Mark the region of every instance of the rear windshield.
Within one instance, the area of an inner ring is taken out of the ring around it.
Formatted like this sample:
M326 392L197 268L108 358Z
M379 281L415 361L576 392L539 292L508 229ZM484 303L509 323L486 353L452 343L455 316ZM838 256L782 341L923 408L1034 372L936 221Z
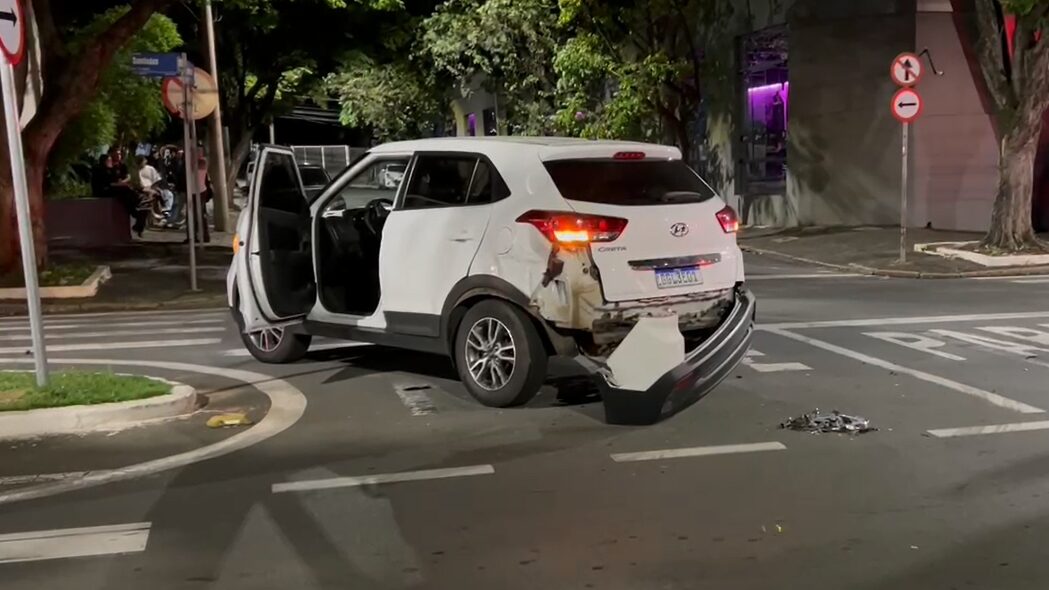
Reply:
M300 173L304 186L314 186L325 185L330 181L324 169L311 167L300 167Z
M616 205L643 205L697 203L709 200L715 196L714 191L692 170L680 160L660 160L628 161L601 159L568 159L548 161L544 165L562 196L569 200Z

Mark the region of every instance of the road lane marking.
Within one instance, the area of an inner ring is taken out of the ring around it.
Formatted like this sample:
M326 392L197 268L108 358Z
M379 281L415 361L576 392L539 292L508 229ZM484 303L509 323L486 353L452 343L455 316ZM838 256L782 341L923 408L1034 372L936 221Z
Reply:
M366 346L373 346L373 344L365 342L343 341L338 342L329 342L317 344L311 344L309 348L309 352L333 350ZM222 355L228 357L251 357L251 353L245 348L222 351Z
M108 323L58 323L44 322L44 330L69 330L87 328L128 328L139 327L176 326L215 324L225 323L226 318L216 318L212 319L181 320L146 322ZM27 323L21 326L0 326L0 332L27 332L31 329Z
M863 332L864 335L894 344L950 360L957 361L965 361L965 357L933 349L944 347L947 343L943 341L916 334L900 332Z
M1017 284L1045 284L1049 283L1049 277L1040 277L1028 275L1015 275L1011 276L979 277L970 277L974 280L987 281L997 281L1002 282L1006 281Z
M36 531L0 535L0 564L38 561L57 559L135 553L144 551L147 545L151 524L147 522L116 525Z
M926 324L960 322L1008 320L1019 319L1040 319L1049 318L1049 312L1020 312L1016 313L982 314L900 317L864 319L838 320L807 322L788 322L784 323L760 324L755 327L760 330L784 330L818 328L851 327L875 327L889 325L903 325Z
M92 332L78 332L58 334L47 333L48 328L45 327L45 340L68 339L107 338L119 337L140 336L169 335L213 333L226 332L227 328L223 326L217 327L175 328L142 330L123 330ZM9 336L0 336L0 341L25 341L31 338L29 334Z
M969 427L937 429L927 431L930 435L940 438L945 438L1021 432L1041 430L1045 430L1049 429L1049 421L1036 421L1032 422L1013 423Z
M789 274L767 275L747 275L746 282L765 280L784 280L807 279L825 279L848 278L864 277L865 278L873 278L873 276L856 273L809 273L807 274Z
M241 382L253 387L269 398L270 406L265 416L253 426L218 442L181 453L111 470L89 472L83 477L47 483L0 493L0 505L20 501L41 498L158 473L226 455L265 441L289 429L302 418L307 404L306 395L288 381L266 374L238 369L214 367L188 363L118 359L76 359L52 358L48 361L54 365L72 364L91 365L111 367L144 367L176 372L199 373ZM0 363L32 363L33 359L0 359Z
M786 450L786 446L778 442L764 442L758 443L710 446L705 446L616 454L609 455L613 461L622 463L681 458L747 453Z
M432 414L437 411L433 401L426 392L431 386L424 384L394 385L395 392L413 416L423 416Z
M343 477L325 479L278 483L272 485L272 493L298 492L394 483L443 479L494 474L495 470L493 466L489 464L462 467L359 476Z
M793 371L811 371L812 368L802 363L798 362L768 363L757 363L746 357L742 362L742 364L760 373L790 372Z
M92 343L69 345L47 345L46 349L49 353L56 352L93 351L153 348L184 347L191 346L206 346L221 343L221 339L186 339L180 340L146 341L103 343ZM0 354L26 354L30 352L27 347L9 347L0 349ZM0 359L0 362L13 362L17 359ZM114 361L118 364L122 361Z
M754 349L749 349L745 354L745 358L756 357L764 357L765 355L764 353Z
M1025 414L1044 413L1042 409L990 392L918 370L913 369L819 340L785 330L764 328L768 332L807 344L811 346L871 365L899 373L909 375L920 380L935 384L985 401L993 405Z

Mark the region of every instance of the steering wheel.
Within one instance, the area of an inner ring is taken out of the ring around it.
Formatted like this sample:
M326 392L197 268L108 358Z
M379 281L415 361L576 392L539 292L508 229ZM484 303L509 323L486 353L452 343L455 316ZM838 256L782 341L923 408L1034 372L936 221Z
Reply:
M370 201L366 206L364 214L364 222L367 227L377 238L381 236L382 222L388 215L393 206L393 202L389 199L381 198Z

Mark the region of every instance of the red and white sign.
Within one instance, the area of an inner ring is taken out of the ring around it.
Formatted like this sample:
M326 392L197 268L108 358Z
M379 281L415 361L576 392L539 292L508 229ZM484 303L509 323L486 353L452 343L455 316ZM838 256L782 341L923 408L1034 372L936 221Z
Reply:
M11 65L16 65L23 59L25 40L25 31L24 12L21 5L21 0L0 0L0 50Z
M922 62L918 56L912 53L902 53L894 59L890 71L893 81L898 85L902 87L910 87L916 85L920 80L923 74Z
M891 105L892 113L895 118L902 123L911 123L918 119L922 113L923 109L923 102L916 90L909 88L903 88L894 95Z
M199 68L194 68L195 87L192 96L192 119L197 120L207 117L216 109L218 101L217 88L213 78L205 71ZM171 113L181 117L184 103L184 84L181 79L174 77L164 78L162 85L162 99L165 106Z

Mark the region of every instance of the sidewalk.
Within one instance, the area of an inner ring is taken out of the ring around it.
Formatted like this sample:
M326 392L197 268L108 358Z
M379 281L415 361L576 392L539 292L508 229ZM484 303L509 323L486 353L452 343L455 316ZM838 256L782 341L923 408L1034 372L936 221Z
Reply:
M232 238L229 234L212 233L212 244L200 245L197 250L198 292L190 291L189 264L189 248L181 243L186 234L178 232L147 232L144 240L125 245L99 249L64 249L55 245L50 252L51 263L88 263L94 265L109 265L113 277L103 285L94 298L43 301L44 312L49 314L136 310L210 308L226 306L226 274L232 258ZM25 302L17 300L0 300L0 316L27 314Z
M739 238L741 248L748 252L829 267L841 271L907 278L948 278L968 276L990 276L1036 274L1049 274L1049 266L988 268L968 261L924 254L913 251L916 243L980 240L983 233L947 231L911 228L907 232L907 263L899 265L899 227L804 227L799 228L743 228Z

